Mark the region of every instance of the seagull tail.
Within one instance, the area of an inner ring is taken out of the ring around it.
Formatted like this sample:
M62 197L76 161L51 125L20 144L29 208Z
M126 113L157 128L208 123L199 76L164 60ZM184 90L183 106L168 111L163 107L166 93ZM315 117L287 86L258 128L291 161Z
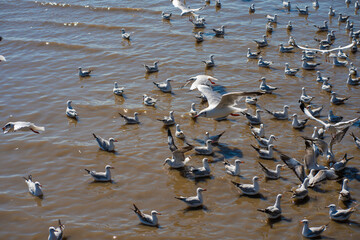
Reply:
M89 174L90 174L90 170L87 169L83 169Z
M233 181L230 182L232 183L237 187L241 186L241 184Z
M255 145L249 144L257 151L261 150L259 148L254 146Z
M263 170L266 170L266 167L260 162L258 162L260 166L261 166Z
M257 211L264 212L265 214L265 209L257 209Z
M120 116L124 118L126 117L120 113L119 114Z
M45 127L34 126L33 129L37 131L45 131Z
M265 110L265 111L272 115L274 114L270 111L266 109Z
M97 140L98 137L93 133L92 133L95 139L96 138Z

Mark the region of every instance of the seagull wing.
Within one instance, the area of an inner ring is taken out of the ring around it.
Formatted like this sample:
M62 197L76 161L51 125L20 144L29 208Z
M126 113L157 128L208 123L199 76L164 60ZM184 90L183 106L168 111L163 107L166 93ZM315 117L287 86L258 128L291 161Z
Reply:
M360 119L360 117L356 117L358 118L355 118L351 120L343 122L339 122L333 125L334 127L339 128L346 127L350 126Z
M219 103L218 102L218 107L229 106L235 105L237 101L239 101L243 96L256 95L261 95L264 93L255 91L256 92L235 92L227 93L221 96L221 99Z
M293 158L291 158L288 156L284 154L280 154L280 157L285 164L291 169L292 169L301 182L303 182L306 176L305 173L304 169L304 165L300 163L300 162Z
M181 0L172 0L172 3L174 7L178 8L182 11L184 10L188 10L188 9Z
M329 124L327 124L321 120L314 117L308 109L306 108L304 103L302 102L301 101L300 108L309 118L310 118L318 122L326 128L326 126Z
M317 49L313 48L309 48L295 44L295 46L303 50L315 51L323 53L328 53L334 51L340 50L340 49L342 50L350 48L354 45L354 42L346 46L342 47L335 48L326 50Z
M33 123L28 122L24 122L18 121L20 122L15 122L14 127L14 131L21 130L22 128L31 127L31 124Z
M208 100L209 106L217 106L220 102L222 98L221 94L218 93L218 92L211 90L213 89L209 86L204 85L200 85L197 87L200 92L204 95L205 95L206 99Z

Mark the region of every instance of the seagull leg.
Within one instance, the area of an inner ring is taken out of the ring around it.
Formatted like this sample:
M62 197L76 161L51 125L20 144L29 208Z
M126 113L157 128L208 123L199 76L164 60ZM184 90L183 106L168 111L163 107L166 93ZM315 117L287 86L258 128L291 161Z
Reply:
M41 134L39 132L34 130L31 128L30 128L34 133Z

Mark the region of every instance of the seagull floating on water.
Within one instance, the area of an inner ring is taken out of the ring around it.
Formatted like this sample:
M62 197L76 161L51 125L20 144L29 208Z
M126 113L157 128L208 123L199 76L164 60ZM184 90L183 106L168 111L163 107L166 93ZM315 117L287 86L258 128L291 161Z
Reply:
M314 24L314 28L315 26L317 28L319 32L324 32L322 31L327 32L328 31L328 27L327 22L325 19L324 24L323 26L319 26Z
M71 105L72 101L70 100L68 100L67 103L66 115L71 118L77 119L78 113L77 115L77 111L74 108L73 109Z
M275 23L277 23L277 19L278 15L276 14L273 15L275 16L267 15L266 17L268 22Z
M240 163L245 163L239 159L236 159L234 163L234 165L230 163L226 160L224 160L224 164L226 173L233 176L240 176Z
M299 200L301 200L308 196L308 188L307 190L309 183L309 178L306 177L303 182L299 187L292 191L293 193L292 198Z
M277 164L275 170L270 169L266 167L260 162L258 162L261 167L261 170L265 173L265 177L268 179L272 179L275 180L280 178L280 170L284 168L285 165L281 164Z
M255 10L255 4L251 4L249 8L249 13L255 13L256 8Z
M245 184L237 183L233 181L231 181L237 188L238 189L240 190L242 194L247 195L257 195L259 193L260 189L260 187L258 181L259 177L255 176L254 175L253 180L252 178L253 184Z
M124 91L124 87L119 87L117 82L114 82L113 92L115 95L122 96Z
M203 32L199 31L199 32L194 34L194 38L195 38L197 42L201 42L204 41L203 34Z
M330 218L333 220L341 222L347 221L350 218L351 214L355 212L356 211L356 207L352 207L348 209L336 209L336 205L334 204L330 204L330 205L326 207L330 208L329 213Z
M259 128L257 128L251 125L250 127L251 129L252 134L257 136L261 138L265 136L265 132L264 125L262 124L260 124Z
M174 113L174 111L170 111L169 113L169 117L165 116L164 115L163 119L157 119L158 121L162 121L165 126L170 126L175 124Z
M48 240L62 240L63 234L65 227L66 226L62 224L59 218L58 222L58 226L57 228L53 227L49 227L49 233Z
M166 20L170 20L170 19L172 15L171 11L170 13L167 13L163 11L162 14L162 18Z
M185 157L185 153L193 149L193 146L189 144L187 144L187 146L180 148L179 148L175 145L174 140L171 133L170 129L168 129L168 142L169 148L172 153L172 158L166 158L166 159L163 164L163 165L168 164L171 168L175 168L175 169L184 167L186 163L190 161L190 157Z
M268 46L267 38L266 35L263 35L263 40L254 40L258 47L259 48L263 47Z
M191 117L192 118L196 118L197 112L195 108L195 103L193 103L191 104L191 108L189 112L189 113Z
M261 51L259 51L255 53L251 52L251 49L249 48L248 47L247 58L252 59L258 59L259 55L260 57Z
M197 188L197 194L196 196L186 197L181 196L179 197L175 197L175 198L180 200L187 204L189 207L194 208L199 207L203 205L203 199L202 192L207 190L202 188L198 187L200 188Z
M292 123L292 127L295 129L303 129L305 126L308 120L309 119L306 119L299 121L297 117L297 114L293 114L292 116L293 120Z
M160 90L165 93L171 93L172 91L172 87L170 83L170 81L175 81L171 79L166 79L166 81L164 82L159 83L153 82L156 87Z
M155 106L155 105L157 101L157 99L150 97L145 94L143 96L143 101L144 105L149 106Z
M138 113L136 111L134 114L134 117L129 117L124 115L120 113L118 114L123 118L124 118L125 123L128 124L139 124L140 122L138 117Z
M262 57L263 56L259 56L258 65L260 67L264 67L268 68L274 63L271 61L264 61Z
M93 177L94 181L103 182L107 182L111 181L111 174L110 169L114 169L115 168L109 165L106 165L105 170L105 172L101 172L91 171L87 169L84 169L85 171Z
M349 85L356 86L354 85L359 85L360 83L360 78L354 79L353 79L351 74L348 75L347 84Z
M9 132L24 131L28 131L30 130L34 132L35 133L39 134L39 131L45 131L45 127L41 127L37 126L33 123L29 122L18 121L16 122L8 122L2 129L4 133L5 134Z
M277 119L280 120L287 120L288 118L288 111L289 107L288 105L284 105L283 110L284 111L270 111L266 109L264 110L267 112Z
M265 92L266 93L270 93L270 95L273 91L279 89L276 87L271 86L266 83L266 79L267 78L263 77L258 81L261 81L261 83L259 87L261 91Z
M261 149L256 147L252 145L251 146L257 151L260 158L265 159L271 160L274 159L273 152L274 145L273 144L269 144L271 145L268 145L268 149L267 150L265 149Z
M332 7L331 5L329 8L329 10L328 15L331 16L335 16L335 11Z
M213 141L209 139L205 142L205 146L198 146L194 148L195 152L200 155L209 155L213 154L213 148L212 143Z
M306 90L305 87L302 87L302 93L300 97L300 101L306 103L310 103L314 97L310 96L306 94Z
M159 61L155 61L154 64L154 66L149 66L144 64L144 66L146 70L147 73L152 73L157 72L159 71L158 66Z
M345 178L343 181L342 185L342 189L339 194L339 200L343 201L344 202L351 200L351 197L350 192L347 185L348 181L349 180Z
M250 124L255 125L263 124L262 123L260 113L260 112L264 112L260 109L257 109L255 115L252 115L246 112L241 113L244 115L245 115L248 120Z
M28 187L28 191L33 195L39 197L43 197L42 186L38 181L34 182L33 183L32 176L30 175L27 177L29 178L23 177Z
M97 142L100 148L105 151L111 152L115 151L115 147L114 142L119 142L113 138L109 138L109 140L106 140L102 138L97 136L93 133L93 135Z
M82 77L89 77L91 72L93 71L89 69L90 70L82 70L82 68L80 67L78 68L79 72L79 76Z
M305 9L300 9L300 8L296 6L297 12L298 10L299 15L308 15L309 14L308 10L308 6L305 6Z
M330 109L328 115L328 120L332 123L336 123L342 121L343 117L342 116L338 116L334 115L333 111Z
M284 53L289 53L293 51L294 50L294 46L284 46L282 43L278 46L280 46L279 51L279 52Z
M290 20L286 26L286 29L289 31L293 30L293 26L291 21Z
M320 226L321 227L313 227L309 228L308 225L308 221L309 220L305 219L300 222L304 224L302 231L302 234L304 237L311 238L319 237L323 231L324 232L327 228L328 224Z
M208 69L209 68L210 68L215 66L214 59L213 60L214 55L210 55L210 60L204 61L202 61Z
M216 29L211 29L215 32L215 36L224 36L225 34L225 27L223 24L221 27Z
M178 124L176 124L176 128L175 135L176 137L181 139L185 139L185 135L183 131L180 129L180 125Z
M274 140L278 140L277 139L274 135L270 135L270 137L268 138L263 137L259 137L255 135L253 135L257 142L259 146L259 147L264 148L268 148L269 145L274 143L273 142Z
M209 177L211 172L211 170L209 164L210 159L209 161L207 158L205 158L202 160L203 166L198 168L192 167L189 168L190 173L191 173L194 178L198 178Z
M337 105L343 104L351 97L347 97L341 98L343 97L337 97L337 93L335 92L331 92L331 96L330 103Z
M288 63L285 63L285 68L284 72L286 75L295 76L296 74L299 70L299 68L290 68Z
M317 76L316 81L318 82L322 82L326 79L328 79L326 77L322 77L321 72L319 71L317 71Z
M134 208L135 209L132 209L138 217L141 223L145 225L157 227L158 225L158 220L157 215L161 215L161 214L154 210L151 211L151 215L145 214L140 211L135 204L133 204Z
M122 34L122 38L127 40L131 40L130 39L131 34L130 33L126 33L124 28L121 29Z
M263 212L267 214L269 219L276 219L281 216L282 210L281 212L280 202L282 195L283 194L278 194L276 198L275 204L264 209L257 209L257 211Z
M343 16L342 13L339 13L338 21L341 22L346 22L349 18L351 16Z

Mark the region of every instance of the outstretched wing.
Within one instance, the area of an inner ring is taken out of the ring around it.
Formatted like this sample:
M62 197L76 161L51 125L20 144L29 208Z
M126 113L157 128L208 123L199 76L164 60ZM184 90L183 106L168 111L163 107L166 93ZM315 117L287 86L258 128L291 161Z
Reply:
M208 100L209 106L217 106L220 102L222 97L221 94L215 91L214 92L210 86L203 85L199 85L197 88L206 98Z
M255 91L253 92L235 92L227 93L223 95L222 96L220 102L218 103L218 107L233 105L235 105L237 101L238 101L244 96L258 95L262 95L264 93L256 91Z
M301 182L303 182L306 176L305 173L304 169L304 165L300 163L300 162L293 158L291 158L288 156L284 154L280 154L280 157L285 164L292 170L294 171L294 172Z
M306 108L304 103L302 102L301 101L300 108L309 118L310 118L318 122L325 127L327 124L321 120L314 117L308 109Z
M178 149L175 144L174 141L172 134L169 128L168 131L168 143L169 149L173 152L177 150Z
M311 48L309 48L295 44L295 46L303 50L314 51L324 53L328 53L334 51L342 50L350 48L353 46L354 46L355 43L354 42L348 45L343 47L339 47L331 49L326 50Z

